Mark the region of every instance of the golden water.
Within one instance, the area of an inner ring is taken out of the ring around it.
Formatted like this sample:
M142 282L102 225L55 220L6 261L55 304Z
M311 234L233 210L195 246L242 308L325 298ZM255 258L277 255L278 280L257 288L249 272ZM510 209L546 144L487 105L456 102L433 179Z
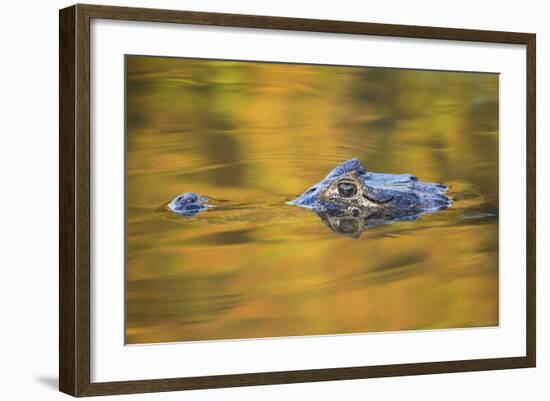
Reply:
M198 340L229 339L484 326L498 325L498 75L488 74L179 59L127 56L126 144L126 342L131 344ZM312 211L284 204L324 177L336 164L356 156L369 171L414 174L423 180L448 184L455 201L451 209L406 222L366 230L358 240L332 233ZM188 190L220 201L219 206L190 218L177 216L162 208L175 196Z

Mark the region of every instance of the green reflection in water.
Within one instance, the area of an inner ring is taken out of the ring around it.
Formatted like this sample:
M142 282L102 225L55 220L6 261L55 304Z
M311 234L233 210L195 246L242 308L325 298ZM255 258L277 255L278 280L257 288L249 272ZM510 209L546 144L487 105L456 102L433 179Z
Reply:
M126 215L126 343L143 343L485 326L498 324L498 75L490 74L203 60L127 56ZM337 163L357 156L369 171L414 174L421 179L449 185L456 204L447 211L367 231L358 239L336 236L311 211L283 204L326 175ZM159 209L177 194L190 190L216 199L221 206L190 218L177 217Z

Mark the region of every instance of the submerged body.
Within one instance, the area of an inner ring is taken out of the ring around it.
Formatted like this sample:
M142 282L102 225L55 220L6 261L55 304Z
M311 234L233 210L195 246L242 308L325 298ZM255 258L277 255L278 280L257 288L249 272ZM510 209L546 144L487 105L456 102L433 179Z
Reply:
M358 238L363 230L384 224L388 224L399 221L412 221L427 213L431 213L448 208L451 204L451 199L444 194L448 188L442 184L419 181L415 176L408 174L388 174L368 172L357 159L351 159L340 164L329 173L324 179L287 204L312 209L328 227L336 233ZM167 206L171 211L184 216L192 216L208 208L208 198L190 192L186 192L174 198Z
M193 216L199 212L207 209L208 208L207 204L208 200L206 197L200 196L192 192L187 192L179 195L174 198L167 206L170 210L177 214L185 216Z

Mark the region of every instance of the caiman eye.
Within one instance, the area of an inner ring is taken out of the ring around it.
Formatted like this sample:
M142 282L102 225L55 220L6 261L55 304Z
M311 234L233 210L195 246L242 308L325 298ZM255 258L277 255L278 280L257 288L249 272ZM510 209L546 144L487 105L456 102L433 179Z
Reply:
M337 187L339 195L343 197L344 198L349 198L354 196L357 192L357 187L355 184L347 182L343 182L337 185Z

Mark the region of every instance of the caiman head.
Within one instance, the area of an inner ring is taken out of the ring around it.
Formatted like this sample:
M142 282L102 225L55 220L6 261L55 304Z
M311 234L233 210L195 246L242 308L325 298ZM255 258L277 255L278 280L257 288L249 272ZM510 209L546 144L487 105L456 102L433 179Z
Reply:
M364 179L366 171L357 159L352 159L342 163L332 170L324 179L307 190L297 198L287 204L299 206L319 211L325 210L344 211L355 214L359 214L362 210L376 208L380 207L381 203L369 197L369 192L365 184Z
M370 215L380 208L386 211L407 212L431 212L447 208L451 202L449 198L443 194L448 189L444 185L419 181L415 176L408 174L383 174L368 172L356 158L342 163L332 170L324 179L287 204L308 208L317 212L330 211L346 212L352 215Z

